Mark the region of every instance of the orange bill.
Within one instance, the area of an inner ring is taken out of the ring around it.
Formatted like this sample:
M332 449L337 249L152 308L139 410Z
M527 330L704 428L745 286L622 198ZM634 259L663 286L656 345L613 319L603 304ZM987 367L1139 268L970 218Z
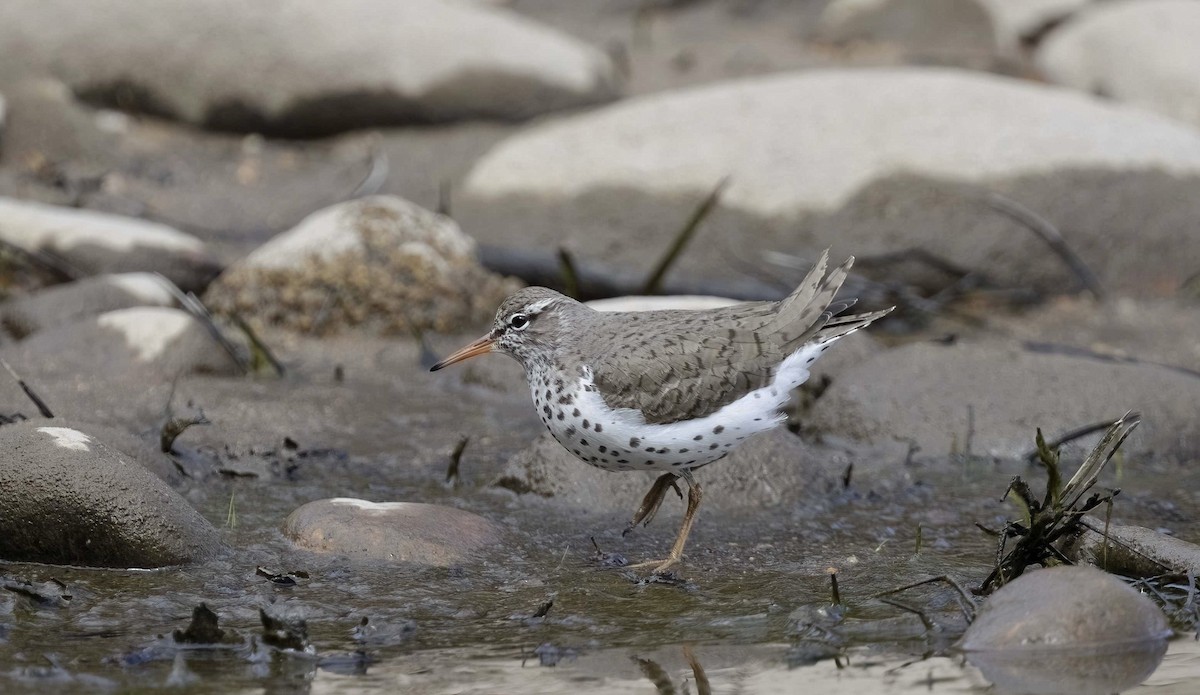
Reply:
M443 368L474 357L491 352L494 344L494 336L490 333L475 341L455 352L431 367L430 371L437 371Z

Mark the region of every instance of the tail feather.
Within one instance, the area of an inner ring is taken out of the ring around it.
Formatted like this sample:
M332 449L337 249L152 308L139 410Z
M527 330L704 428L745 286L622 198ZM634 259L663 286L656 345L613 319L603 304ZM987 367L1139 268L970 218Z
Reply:
M775 315L766 327L768 333L780 336L783 345L788 346L807 339L821 329L832 317L834 312L829 312L835 296L843 284L854 261L852 255L818 284L812 276L819 271L824 272L828 251L826 250L800 287L781 303ZM850 305L837 302L836 311L842 311Z
M844 317L836 317L824 325L817 333L818 341L826 342L838 339L865 327L877 320L889 314L896 307L891 307L887 309Z

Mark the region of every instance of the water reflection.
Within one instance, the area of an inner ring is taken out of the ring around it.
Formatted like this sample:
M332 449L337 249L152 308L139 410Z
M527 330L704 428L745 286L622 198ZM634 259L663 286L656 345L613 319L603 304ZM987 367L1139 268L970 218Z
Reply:
M1082 693L1118 693L1139 685L1154 673L1167 651L1168 639L1164 638L1121 645L1105 645L1087 648L1056 648L1042 645L1021 649L990 650L967 652L969 662L980 670L986 679L995 684L999 692L1026 695L1076 695Z
M939 656L911 663L911 655L881 652L868 647L847 649L842 658L796 668L787 666L787 644L739 647L722 645L668 646L650 650L604 649L582 653L551 668L513 654L446 650L414 653L374 664L366 676L353 677L321 670L311 685L313 695L357 693L382 687L385 691L477 693L515 692L530 695L570 692L576 695L631 693L785 693L818 692L829 695L897 695L1013 692L990 686L983 673L959 657ZM1163 658L1162 668L1126 695L1190 695L1200 690L1200 644L1188 638L1171 641L1166 656L1151 651L1154 665ZM1076 662L1093 680L1075 680L1075 672L1060 659L1054 666L1065 689L1033 692L1111 693L1118 691L1120 673L1133 673L1134 659L1117 667L1112 663L1124 661L1110 654L1090 663Z

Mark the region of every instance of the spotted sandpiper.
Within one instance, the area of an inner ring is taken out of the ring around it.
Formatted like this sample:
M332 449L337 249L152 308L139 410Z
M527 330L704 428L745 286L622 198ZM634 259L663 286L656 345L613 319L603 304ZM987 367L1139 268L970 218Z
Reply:
M692 472L723 457L749 437L778 426L786 419L781 412L793 389L808 379L810 366L831 344L887 314L889 310L839 317L855 300L833 301L852 264L852 257L827 276L827 250L795 291L779 302L751 302L718 309L623 312L600 312L552 290L540 287L523 288L502 302L490 332L431 367L433 371L491 351L505 353L521 363L542 421L556 440L581 461L609 471L662 471L636 512L628 528L650 521L679 477L688 484L688 503L681 527L667 559L637 564L659 574L680 561L703 493Z

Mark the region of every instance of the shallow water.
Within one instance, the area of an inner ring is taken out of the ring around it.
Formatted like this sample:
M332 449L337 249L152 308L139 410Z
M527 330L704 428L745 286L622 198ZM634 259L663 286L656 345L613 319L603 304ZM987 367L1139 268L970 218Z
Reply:
M251 480L211 481L191 495L209 519L221 519L233 493L239 520L226 531L232 553L203 566L155 571L107 571L7 564L0 570L9 579L62 582L69 597L46 606L16 593L0 597L0 676L4 692L118 690L168 687L177 692L564 692L699 692L702 678L711 692L983 692L986 683L974 668L945 653L966 626L952 591L940 586L907 593L903 602L926 610L935 627L928 632L916 615L869 598L871 594L928 576L949 574L970 584L988 571L995 546L965 519L991 523L1006 508L995 500L995 481L1007 481L1007 472L979 462L960 462L953 468L929 471L895 495L845 494L819 509L772 509L747 514L702 516L679 585L643 585L617 569L601 568L587 539L592 533L605 551L622 553L634 561L662 552L673 535L677 507L625 540L620 537L621 519L574 513L544 502L476 488L456 491L407 479L412 472L359 482L384 494L464 506L509 526L511 542L458 569L425 569L393 565L351 565L293 550L276 529L285 511L326 485L318 476L299 486ZM1136 692L1194 692L1200 685L1200 655L1192 639L1176 639L1159 673ZM220 627L240 633L233 647L177 649L159 636L187 626L194 607L203 601L220 616ZM305 619L314 655L281 655L251 646L261 634L259 607L277 617ZM276 571L306 571L295 586L279 586L254 573L259 564ZM329 464L344 486L355 488L355 459ZM837 568L843 609L831 609L829 568ZM689 648L703 675L697 676L684 651ZM553 603L545 617L532 617L551 598ZM354 635L363 616L369 627Z
M196 475L180 491L218 526L236 509L236 522L222 526L230 552L217 560L191 567L148 571L111 571L0 563L0 579L31 582L46 600L0 590L0 692L148 691L167 688L177 692L693 692L740 692L982 692L982 676L948 650L966 626L955 591L938 584L895 597L926 614L931 630L911 611L870 598L871 594L944 573L969 586L978 583L992 566L996 546L973 522L997 528L1017 510L1000 499L1011 477L1020 473L1040 488L1043 476L1034 468L976 457L936 457L886 465L890 481L869 479L880 467L860 466L849 488L814 494L805 504L730 512L722 508L720 487L709 487L677 584L643 584L623 570L603 568L590 541L633 562L663 555L672 541L683 507L672 495L652 525L622 538L629 512L591 512L485 485L507 459L539 431L522 385L457 393L416 378L374 376L412 357L388 347L338 385L329 382L332 358L316 355L288 381L189 380L179 387L220 425L180 439L184 467L237 469L242 475ZM459 568L430 569L394 564L352 564L295 550L278 530L285 516L306 501L335 496L435 502L474 511L508 528L507 542ZM1200 505L1200 472L1179 466L1117 460L1101 485L1125 488L1114 509L1123 522L1169 527L1187 538L1200 529L1188 511ZM1180 638L1143 692L1194 692L1200 685L1200 661L1193 642ZM305 620L311 654L275 654L261 645L260 607L276 618ZM200 602L212 609L231 636L231 646L178 649L169 634L186 628ZM474 432L458 488L444 486L446 455L461 429ZM275 453L284 434L314 448L285 474ZM293 586L281 586L256 573L259 565L275 572L306 572ZM831 607L831 569L837 572L842 607ZM684 649L688 647L704 675L698 677ZM533 616L552 600L544 617Z

